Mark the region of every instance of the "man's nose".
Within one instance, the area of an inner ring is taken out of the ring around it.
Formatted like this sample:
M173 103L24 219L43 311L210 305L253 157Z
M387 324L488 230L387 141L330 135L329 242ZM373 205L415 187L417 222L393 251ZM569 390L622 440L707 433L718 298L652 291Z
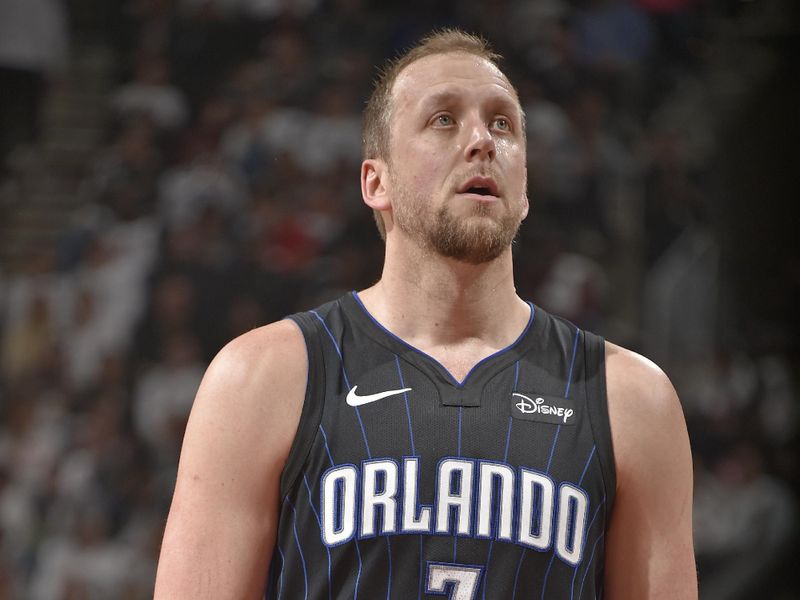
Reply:
M486 123L481 119L474 119L467 125L468 140L465 149L465 158L469 161L480 159L494 160L495 156L495 142L490 130Z

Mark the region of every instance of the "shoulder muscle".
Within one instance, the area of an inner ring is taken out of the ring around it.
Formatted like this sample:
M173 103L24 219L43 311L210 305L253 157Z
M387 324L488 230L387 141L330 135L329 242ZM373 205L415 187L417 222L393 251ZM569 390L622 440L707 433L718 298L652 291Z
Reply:
M254 598L261 589L273 546L278 517L280 477L299 422L306 387L307 357L303 337L298 327L290 321L282 321L252 331L230 342L212 361L198 391L186 429L175 491L162 546L156 585L156 598Z
M606 563L606 594L617 599L649 598L696 599L697 593L692 538L692 465L688 436L680 402L668 378L654 363L632 352L608 343L606 363L609 412L617 477L617 492L608 535Z
M625 485L626 476L634 475L639 459L659 458L659 451L665 447L675 450L684 450L682 442L676 449L676 443L684 441L686 429L681 406L672 384L660 368L645 357L615 345L606 343L606 365L609 408L614 448L618 472L618 485ZM685 449L687 453L681 458L689 461L688 442Z

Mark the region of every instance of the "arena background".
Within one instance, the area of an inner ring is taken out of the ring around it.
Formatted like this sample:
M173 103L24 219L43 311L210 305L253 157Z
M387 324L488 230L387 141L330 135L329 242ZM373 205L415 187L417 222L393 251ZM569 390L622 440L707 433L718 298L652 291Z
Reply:
M249 329L371 283L378 276L383 248L358 188L360 112L378 64L434 27L457 26L485 35L503 55L528 116L530 214L515 248L518 291L546 308L655 359L680 391L696 459L695 534L702 599L797 599L799 462L797 393L800 287L798 183L800 124L797 3L792 0L496 0L448 2L333 0L0 0L0 599L149 598L185 420L205 365L226 341Z

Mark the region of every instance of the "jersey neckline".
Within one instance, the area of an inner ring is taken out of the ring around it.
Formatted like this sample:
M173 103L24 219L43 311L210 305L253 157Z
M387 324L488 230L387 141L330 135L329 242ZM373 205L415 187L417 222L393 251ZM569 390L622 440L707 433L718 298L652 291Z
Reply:
M461 382L434 357L404 340L381 324L369 311L359 297L357 291L353 290L342 298L346 304L351 304L348 300L352 300L352 308L350 314L363 325L365 330L375 339L385 345L388 341L390 345L399 346L406 357L410 351L411 356L418 358L420 366L429 365L443 376L446 381L458 389L463 389L483 366L517 350L524 352L523 344L534 325L536 314L536 306L530 302L526 302L530 308L530 315L526 325L518 337L509 345L483 358L472 366ZM375 335L377 332L384 335Z

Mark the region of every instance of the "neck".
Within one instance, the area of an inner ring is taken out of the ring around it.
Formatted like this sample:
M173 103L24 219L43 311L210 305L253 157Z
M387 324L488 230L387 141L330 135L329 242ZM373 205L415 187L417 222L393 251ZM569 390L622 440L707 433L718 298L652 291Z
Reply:
M386 258L381 281L358 295L372 315L388 329L406 341L420 347L452 346L479 339L489 346L502 348L513 342L524 328L530 318L530 308L517 295L514 287L512 257L510 248L493 261L478 265L473 265L446 258L411 245L387 246Z

